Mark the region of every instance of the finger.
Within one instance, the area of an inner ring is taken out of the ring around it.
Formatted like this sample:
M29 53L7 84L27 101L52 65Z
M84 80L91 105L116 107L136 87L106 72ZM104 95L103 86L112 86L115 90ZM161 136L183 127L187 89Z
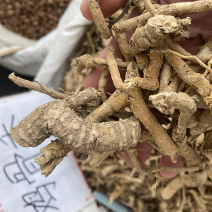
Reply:
M126 3L126 0L99 0L99 5L102 12L105 18L106 18L113 14L119 9ZM92 14L91 14L88 2L88 0L83 0L80 7L81 12L83 16L87 19L92 21L93 19Z
M183 166L185 161L183 157L179 156L178 155L177 163L174 163L172 162L170 157L168 156L166 156L162 155L159 165L162 166L173 166L171 167L179 166ZM171 172L173 171L160 171L161 175L165 177L166 178L172 178L176 176L179 173L175 171Z
M152 146L145 142L141 143L140 142L136 145L137 153L138 153L137 157L141 165L143 165L149 156L150 152L151 152ZM124 153L124 157L126 162L130 167L134 167L131 160L129 155L125 149Z

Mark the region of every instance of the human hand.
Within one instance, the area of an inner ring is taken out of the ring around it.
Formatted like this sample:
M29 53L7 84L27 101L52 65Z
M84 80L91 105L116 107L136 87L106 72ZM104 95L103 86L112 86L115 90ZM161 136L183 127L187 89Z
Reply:
M212 14L211 10L207 12L189 15L185 15L182 17L188 17L188 16L192 18L192 23L189 28L190 33L190 37L194 37L199 33L201 33L206 43L212 35L212 27L210 18L209 18ZM101 10L105 17L108 17L118 10L127 0L119 0L115 1L111 0L103 1L105 0L100 0L99 3ZM179 41L179 43L184 49L192 54L196 54L199 50L199 47L203 45L201 37L200 36L195 39ZM102 68L95 68L85 79L83 83L86 89L88 87L93 87L98 89L98 82L102 72ZM144 164L147 159L148 158L152 148L148 143L144 142L142 143L138 143L136 147L138 154L138 159L141 164ZM184 158L179 156L176 163L172 163L172 162L169 156L162 156L159 165L164 166L184 166ZM92 15L89 8L88 0L84 0L81 5L81 11L84 17L90 20L93 20ZM167 178L171 178L177 175L178 172L161 171L161 175ZM112 80L109 77L108 82L109 87L108 92L111 93L115 90ZM169 3L184 2L184 0L161 0L161 4ZM125 159L129 166L133 166L130 157L125 150ZM134 10L130 16L130 18L135 16L140 15ZM101 58L106 58L105 49L99 56ZM108 45L116 48L115 44L112 40ZM158 116L163 115L158 112L153 115ZM131 32L126 32L129 39ZM124 78L124 73L120 73L123 80Z

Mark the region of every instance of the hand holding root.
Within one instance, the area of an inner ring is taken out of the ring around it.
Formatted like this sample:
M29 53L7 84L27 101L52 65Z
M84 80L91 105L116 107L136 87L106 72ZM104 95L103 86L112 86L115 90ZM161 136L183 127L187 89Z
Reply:
M203 120L198 119L196 124L189 128L188 120L195 116L198 111L195 100L186 93L175 93L180 85L180 79L196 91L212 111L211 83L202 74L194 72L191 65L186 64L183 58L190 59L191 64L199 64L207 70L207 75L211 70L205 63L207 56L212 54L211 50L197 59L193 57L174 41L188 37L187 27L190 23L190 18L182 19L175 17L189 12L205 11L212 8L211 2L207 1L187 3L189 10L184 8L181 3L168 6L153 6L150 1L145 0L144 3L149 12L144 12L141 16L124 21L117 22L112 28L115 34L117 44L126 62L116 60L114 48L110 47L106 48L106 59L94 58L89 55L82 56L76 59L74 64L80 73L90 70L95 67L105 67L100 82L100 92L90 88L71 96L51 91L39 84L33 83L20 83L21 79L15 78L13 74L10 78L16 83L49 95L57 100L39 107L16 126L10 132L13 139L22 146L34 146L38 145L51 135L55 135L58 139L42 150L42 156L36 160L41 166L42 172L47 176L63 158L71 150L77 153L89 154L93 157L92 164L99 165L98 161L103 161L108 155L117 151L127 150L136 169L148 175L153 175L159 171L195 171L203 168L203 164L209 158L204 147L200 150L186 143L190 140L196 140L198 126L202 126L200 133L211 129L207 127L202 127ZM147 141L162 154L170 156L175 163L179 154L185 158L187 166L183 167L148 167L138 163L135 147L139 141ZM107 27L96 0L88 0L94 20L100 32L105 39L109 38L111 31ZM152 113L148 107L154 107L167 114L167 118L178 117L173 128L169 129L163 127ZM116 90L108 99L106 95L106 78L110 74ZM150 98L154 104L146 104L142 89L155 92ZM91 112L86 109L91 102L97 102L101 98L103 103ZM131 108L130 118L117 120L116 112L129 115L126 108ZM126 38L125 30L137 28L130 40L129 45ZM125 80L121 80L119 69L127 70ZM58 153L49 153L49 146L54 149L58 149ZM180 115L176 115L174 108L180 109ZM76 111L82 111L87 115L76 114ZM168 67L168 71L164 70ZM159 95L157 92L159 87Z

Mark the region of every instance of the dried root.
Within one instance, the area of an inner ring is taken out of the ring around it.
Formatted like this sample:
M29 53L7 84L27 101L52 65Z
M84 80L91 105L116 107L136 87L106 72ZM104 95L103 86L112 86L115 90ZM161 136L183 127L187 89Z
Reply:
M165 155L169 155L171 156L173 161L175 161L175 157L178 150L177 148L161 125L160 125L152 114L147 107L145 103L141 92L139 88L137 87L128 88L127 91L129 95L130 99L130 106L133 112L135 117L138 118L145 127L145 128L149 130L152 135L154 139L156 144L158 145L160 149ZM128 73L127 71L128 77L128 79L131 79L130 75L134 77L135 76L136 76L136 67L130 66L129 64ZM146 114L145 116L142 114ZM134 76L133 75L134 72Z
M43 142L47 138L51 135L53 135L59 139L59 141L75 152L82 153L89 153L93 151L97 152L116 151L135 146L139 140L140 136L140 126L138 121L133 117L125 120L121 120L118 122L109 122L92 124L86 120L85 121L76 115L73 110L70 109L71 105L69 103L67 98L63 100L55 100L39 107L18 124L18 125L11 129L10 133L13 139L21 146L36 146ZM131 133L126 133L128 131Z
M127 89L131 88L132 87L139 87L143 89L152 90L150 91L156 90L159 86L158 75L159 77L160 70L163 63L163 55L155 52L151 52L149 56L150 60L149 66L145 73L145 78L136 77L129 79L125 81L127 84Z
M53 141L45 147L40 150L40 154L43 154L38 158L34 161L40 165L41 173L45 175L46 178L63 159L67 155L70 150L62 143L57 139L58 140Z
M77 67L77 71L80 73L82 73L83 70L86 66L87 61L90 59L92 59L92 56L87 54L81 56L77 58L74 58L76 59L72 62L72 66L76 66Z
M111 76L112 79L115 87L116 87L116 89L123 91L125 90L125 86L120 76L119 70L118 69L117 62L116 62L114 54L115 54L115 49L111 47L107 47L106 52L106 58L108 65L108 66Z
M92 58L88 60L86 64L86 68L88 69L92 69L96 67L99 67L108 68L108 65L106 60L101 58ZM130 62L125 62L117 61L117 67L118 65L119 69L124 70L126 70L129 63Z
M204 101L209 107L211 110L212 106L212 99L211 94L212 96L211 90L212 92L212 87L210 83L206 80L204 76L198 73L193 72L183 60L178 56L171 54L165 54L165 57L168 62L174 69L182 80L193 88L200 94Z
M139 52L145 51L146 50L150 47L154 47L163 40L165 39L168 34L172 34L176 33L177 34L180 27L183 25L184 27L190 23L187 19L183 19L183 20L179 22L172 16L157 15L151 18L150 18L145 26L139 27L137 28L130 41L131 51L132 55L134 56Z
M30 89L31 90L38 91L38 92L46 94L50 96L55 99L63 99L69 97L67 94L64 94L54 91L53 90L43 86L41 84L37 83L32 83L28 81L15 76L15 74L13 73L9 75L9 79L19 86L21 87L25 87Z
M180 16L184 14L189 14L203 12L207 11L212 9L212 4L210 0L205 0L203 1L190 2L174 3L172 4L159 6L156 10L158 14L169 15L176 16ZM135 29L140 25L145 25L148 19L152 17L152 16L149 11L146 13L145 13L125 21L120 22L114 25L114 30L118 33L126 32L126 31L130 30Z
M192 115L196 112L197 108L195 103L193 99L186 94L182 93L168 92L170 93L164 92L159 94L152 96L149 97L151 101L152 101L154 105L161 113L168 114L171 107L174 107L180 110L180 115L178 121L178 125L176 131L176 135L173 136L173 140L177 143L182 143L185 138L186 134L187 125Z
M88 3L89 1L89 6L94 19L95 23L98 28L98 29L103 37L103 38L108 39L111 37L109 30L104 19L104 17L102 13L97 0L89 0Z
M127 41L126 34L124 33L120 33L122 34L116 34L116 41L118 42L119 48L125 60L125 61L130 62L132 60L132 56L130 50L130 46L129 46Z
M135 58L136 58L136 60L138 67L142 72L142 69L145 76L146 69L147 69L149 65L149 60L148 53L146 50L145 52L141 52L137 54Z
M179 85L180 79L177 74L173 73L172 67L165 61L163 64L163 65L160 76L160 82L159 93L164 92L176 92ZM171 75L176 74L173 76Z

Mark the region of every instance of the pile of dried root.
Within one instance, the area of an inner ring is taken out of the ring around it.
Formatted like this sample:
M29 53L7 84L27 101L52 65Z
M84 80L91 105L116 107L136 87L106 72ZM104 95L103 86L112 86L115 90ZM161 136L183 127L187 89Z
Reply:
M84 171L90 185L93 190L97 190L107 194L110 198L109 202L111 203L116 199L125 205L131 208L136 212L152 212L156 211L161 212L189 212L212 211L211 196L212 188L212 184L211 180L207 179L207 173L204 171L196 172L193 180L190 175L182 172L176 177L172 179L159 178L157 179L146 176L138 172L136 168L133 169L126 165L120 153L114 155L116 159L115 162L113 157L109 157L102 162L99 167L93 167L89 165L91 158L90 156L85 160L81 161L81 167ZM149 158L145 163L149 165L157 165L160 156L153 150Z
M103 67L104 69L100 78L98 91L93 88L88 88L82 91L83 87L78 87L75 93L66 92L60 93L51 90L37 83L32 83L10 75L10 79L19 85L50 95L57 100L38 107L9 132L13 138L20 146L36 146L51 135L59 138L40 150L42 155L35 160L40 164L42 173L47 177L66 155L69 151L73 151L88 159L83 162L82 169L91 171L96 180L93 185L100 189L102 183L106 186L105 192L111 195L111 200L118 198L137 211L154 211L147 207L158 207L162 211L194 211L211 211L210 195L212 183L206 179L212 177L211 173L212 145L211 141L212 129L212 95L211 74L212 38L202 47L196 56L191 55L175 42L181 39L189 37L187 27L191 22L190 18L181 19L177 17L183 14L200 12L212 9L212 2L208 0L164 5L151 4L150 0L138 1L130 1L132 7L138 8L141 13L140 16L128 20L118 19L108 20L109 24L107 25L99 8L96 0L89 0L90 7L95 23L103 38L108 39L112 36L117 44L119 53L124 60L115 58L115 49L111 47L106 47L106 59L98 58L92 55L86 54L75 59L73 63L77 72L85 76L95 67ZM145 165L141 165L138 161L135 148L136 144L145 141L152 145L154 149L151 156ZM173 163L175 163L178 155L185 157L186 165L182 167L169 167L159 166L157 162L158 154L170 156ZM110 155L118 156L123 149L127 151L135 168L131 171L120 158L111 165L111 159L106 159ZM160 175L160 171L178 171L180 175L167 183ZM108 98L107 91L107 79L110 75L117 90ZM161 119L156 119L149 109L154 107L166 115ZM148 204L150 194L157 195L156 205ZM136 29L128 44L125 31ZM120 76L119 69L127 71L124 83ZM147 100L142 97L151 90L151 95ZM95 41L91 48L96 53ZM200 135L204 138L200 141L197 139ZM108 175L102 171L109 169ZM93 178L89 178L91 184ZM112 167L112 171L108 167Z
M42 37L52 30L56 27L61 16L71 0L36 0L38 1L30 0L1 0L0 5L0 23L8 29L14 32L30 39L34 39L36 40Z

